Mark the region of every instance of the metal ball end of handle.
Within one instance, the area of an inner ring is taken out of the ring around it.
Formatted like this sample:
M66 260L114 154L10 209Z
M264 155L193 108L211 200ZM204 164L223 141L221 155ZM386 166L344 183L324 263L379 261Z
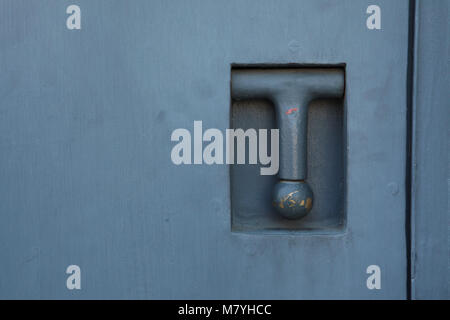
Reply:
M313 193L310 187L305 181L301 180L295 181L281 180L274 186L273 193L273 205L276 209L277 212L285 218L290 219L300 219L307 215L313 205Z

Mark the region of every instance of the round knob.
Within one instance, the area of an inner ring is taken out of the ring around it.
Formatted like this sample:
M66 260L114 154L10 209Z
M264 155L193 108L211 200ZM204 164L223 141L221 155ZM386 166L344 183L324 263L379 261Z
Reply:
M279 214L288 219L298 219L304 217L311 210L313 203L313 193L308 184L304 181L294 181L280 180L275 186L273 190L273 205Z

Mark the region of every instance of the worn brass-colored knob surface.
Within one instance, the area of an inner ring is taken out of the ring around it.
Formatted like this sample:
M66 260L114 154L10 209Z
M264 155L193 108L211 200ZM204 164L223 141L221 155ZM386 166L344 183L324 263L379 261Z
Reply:
M294 181L280 180L275 186L273 190L273 205L279 214L288 219L299 219L307 215L311 209L313 204L313 193L308 184L304 181Z

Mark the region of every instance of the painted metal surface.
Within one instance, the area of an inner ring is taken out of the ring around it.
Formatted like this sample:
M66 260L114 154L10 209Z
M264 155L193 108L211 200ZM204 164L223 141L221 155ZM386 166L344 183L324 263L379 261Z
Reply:
M279 180L273 189L272 196L272 204L276 211L285 218L290 219L299 219L304 217L309 213L313 206L314 199L314 195L309 185L306 181Z
M233 99L239 100L252 99L266 99L273 103L275 110L277 126L280 132L279 138L280 156L280 166L278 174L280 180L273 190L273 203L278 213L289 219L298 219L303 217L311 210L313 201L313 193L307 181L307 146L308 111L310 103L314 100L321 98L342 98L344 94L344 70L336 68L314 68L264 69L260 68L254 69L233 70L231 80L231 92Z
M450 110L450 62L449 58L450 42L450 2L443 0L436 1L417 1L416 7L415 72L413 110L414 123L413 128L412 203L412 260L411 281L412 299L450 299L450 179L449 154L450 132L449 128Z
M6 0L0 2L0 90L1 98L0 110L0 297L21 298L406 298L405 186L406 136L406 68L408 41L408 0L378 1L383 10L383 31L369 30L365 27L367 1L300 1L296 0L228 1L76 1L82 11L82 30L67 30L65 25L67 1L42 1ZM345 124L346 172L345 199L346 227L338 233L294 233L253 234L231 232L230 171L229 166L175 166L170 160L170 135L173 129L191 127L194 120L202 120L207 127L226 129L230 123L230 79L232 63L247 64L278 64L291 63L346 64ZM82 290L67 290L65 269L71 264L79 264L82 274ZM368 290L366 268L374 263L382 269L382 290Z
M311 102L308 114L307 161L308 182L314 191L314 205L310 213L300 220L287 220L274 210L272 202L273 187L278 183L278 176L265 176L259 174L260 166L248 165L230 166L231 186L231 197L232 229L236 232L263 232L268 233L289 231L293 232L328 233L332 232L337 233L344 231L346 223L345 194L346 178L345 170L347 158L345 154L346 144L345 134L346 128L344 117L344 106L342 101L337 99L324 99ZM275 115L273 105L263 100L257 101L234 101L231 108L232 120L231 127L245 130L252 128L276 128ZM252 190L251 194L245 190Z

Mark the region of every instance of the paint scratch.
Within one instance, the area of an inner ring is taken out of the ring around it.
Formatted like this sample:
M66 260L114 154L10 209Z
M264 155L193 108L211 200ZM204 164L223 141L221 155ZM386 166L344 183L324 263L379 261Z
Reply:
M296 111L298 111L298 108L294 107L296 108L291 108L286 111L287 116L288 115Z

